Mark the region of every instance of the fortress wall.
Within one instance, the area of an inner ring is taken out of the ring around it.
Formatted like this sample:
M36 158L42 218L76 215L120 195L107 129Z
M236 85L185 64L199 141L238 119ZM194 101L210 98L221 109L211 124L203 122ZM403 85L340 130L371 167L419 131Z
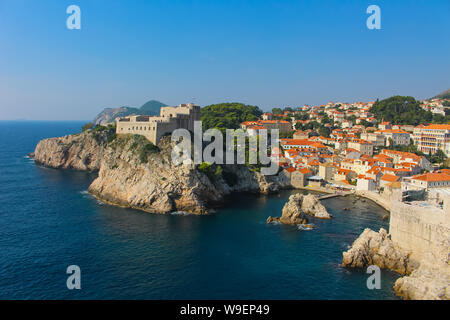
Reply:
M446 267L450 267L450 241L449 237L450 233L450 212L442 210L438 208L423 207L405 204L398 201L393 201L391 206L390 223L390 228L389 232L393 241L402 248L412 253L411 256L414 260L433 265L442 264L446 265Z
M156 145L164 134L173 132L175 129L182 128L193 131L194 127L194 121L200 121L200 107L195 105L181 105L177 107L163 107L161 108L159 117L155 116L149 117L147 121L136 121L136 116L129 116L130 121L120 121L120 119L116 119L116 134L137 134L145 136L150 141Z

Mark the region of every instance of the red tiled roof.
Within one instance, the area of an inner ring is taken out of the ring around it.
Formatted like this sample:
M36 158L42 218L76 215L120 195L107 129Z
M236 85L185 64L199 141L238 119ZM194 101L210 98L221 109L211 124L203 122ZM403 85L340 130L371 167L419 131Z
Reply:
M394 175L388 174L384 174L381 178L381 180L391 182L395 182L399 180L399 177Z

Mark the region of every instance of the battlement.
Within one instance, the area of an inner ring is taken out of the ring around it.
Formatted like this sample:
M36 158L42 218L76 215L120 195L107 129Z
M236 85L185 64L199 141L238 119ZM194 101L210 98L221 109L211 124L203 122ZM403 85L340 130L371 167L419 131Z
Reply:
M150 141L155 144L159 143L160 138L166 134L171 133L173 130L181 128L193 131L194 127L194 121L200 121L200 107L191 103L187 104L182 104L175 106L161 107L159 116L135 115L119 118L116 119L116 134L137 134L145 136Z

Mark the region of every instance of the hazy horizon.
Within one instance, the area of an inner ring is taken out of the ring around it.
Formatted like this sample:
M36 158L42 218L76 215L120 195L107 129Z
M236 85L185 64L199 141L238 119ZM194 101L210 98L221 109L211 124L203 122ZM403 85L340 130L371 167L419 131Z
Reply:
M157 100L169 105L193 102L201 106L224 102L239 102L258 106L265 111L278 107L325 104L331 101L349 102L382 99L395 95L408 95L420 99L430 98L450 88L450 42L444 39L450 30L450 2L445 0L427 1L281 1L197 1L167 2L126 1L102 2L82 0L72 1L53 0L34 2L22 0L5 0L0 3L0 110L0 120L91 120L105 108L128 106L139 107L149 100ZM66 26L67 6L77 4L81 10L81 30L69 30ZM381 30L369 30L366 26L367 6L377 4L381 10Z

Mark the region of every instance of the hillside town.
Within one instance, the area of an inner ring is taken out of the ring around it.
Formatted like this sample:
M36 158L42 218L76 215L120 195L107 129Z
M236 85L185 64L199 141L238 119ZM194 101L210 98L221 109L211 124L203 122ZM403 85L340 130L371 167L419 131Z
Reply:
M369 111L375 102L335 103L330 101L327 105L313 106L306 105L295 109L289 108L274 110L279 112L267 112L262 115L260 120L242 122L241 127L250 135L258 135L262 130L279 129L280 137L280 147L275 152L280 166L290 178L293 186L300 188L315 188L321 190L335 190L369 192L380 195L389 196L400 190L406 198L416 191L421 192L434 193L437 200L450 193L450 169L446 169L445 159L450 156L450 124L441 124L397 125L378 119ZM443 100L433 99L429 101L422 101L420 105L423 109L438 114L445 114ZM432 163L429 158L442 156L442 162L436 161Z

